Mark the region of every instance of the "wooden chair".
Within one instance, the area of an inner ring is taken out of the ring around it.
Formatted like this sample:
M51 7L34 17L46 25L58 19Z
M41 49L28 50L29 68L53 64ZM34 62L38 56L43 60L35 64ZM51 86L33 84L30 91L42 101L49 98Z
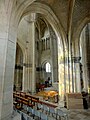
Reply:
M68 120L68 114L60 109L58 109L57 108L56 113L59 117L59 118L63 118L62 117L66 120Z
M41 114L40 118L42 119L40 120L48 120L48 116L44 113L41 112L40 114Z

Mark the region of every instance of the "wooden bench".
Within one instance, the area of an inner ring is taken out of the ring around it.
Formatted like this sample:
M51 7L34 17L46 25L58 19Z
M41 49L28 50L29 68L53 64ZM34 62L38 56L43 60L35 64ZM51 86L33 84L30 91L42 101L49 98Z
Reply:
M26 97L30 102L31 104L35 105L35 102L36 104L39 100L39 98L38 97L27 94L26 93Z
M24 98L24 97L18 95L14 95L15 101L15 103L16 101L18 105L19 104L21 107L22 109L23 104L28 106L33 107L34 105L30 103L28 98ZM15 106L17 107L17 105Z
M59 107L57 105L50 103L42 101L39 100L39 103L43 105L47 105L49 107L53 107L54 108Z

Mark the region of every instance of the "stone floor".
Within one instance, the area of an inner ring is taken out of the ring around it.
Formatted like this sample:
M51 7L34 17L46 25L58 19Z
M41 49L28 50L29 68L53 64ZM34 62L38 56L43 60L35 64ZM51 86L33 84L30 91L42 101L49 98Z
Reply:
M61 107L62 110L68 113L68 116L69 120L90 120L90 106L89 109L69 109L63 108L63 102L60 102L59 105L59 109Z
M75 109L77 110L71 109L73 110L68 110L69 120L90 120L90 109L86 110L84 109L80 110L82 109Z
M86 110L82 110L78 109L80 110L70 110L66 111L68 112L68 120L90 120L90 109ZM53 117L52 119L48 119L51 120L55 120ZM63 118L61 118L61 120L66 120Z

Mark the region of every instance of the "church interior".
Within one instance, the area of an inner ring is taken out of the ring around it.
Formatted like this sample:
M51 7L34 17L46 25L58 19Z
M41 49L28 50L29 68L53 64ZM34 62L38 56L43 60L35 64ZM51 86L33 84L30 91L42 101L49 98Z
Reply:
M0 0L0 49L0 83L0 120L90 120L90 0Z

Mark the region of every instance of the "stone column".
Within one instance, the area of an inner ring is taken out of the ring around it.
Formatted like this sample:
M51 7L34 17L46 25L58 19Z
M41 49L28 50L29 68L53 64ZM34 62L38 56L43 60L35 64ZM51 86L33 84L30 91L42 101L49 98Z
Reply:
M88 23L86 27L85 33L86 41L86 57L87 61L86 59L87 69L87 76L86 83L88 83L89 90L90 88L90 23Z
M75 65L76 71L75 69L76 77L76 82L77 90L76 88L77 91L75 92L81 92L81 87L80 74L80 63L75 63Z
M47 45L46 47L47 43L46 45L47 38L45 38L45 50L47 49Z
M28 27L28 33L26 43L26 50L24 62L24 73L23 78L24 78L23 82L24 82L23 86L23 90L25 91L29 90L32 94L36 92L36 83L35 78L36 80L35 73L36 75L35 60L35 14L31 14L29 18L27 19L29 20Z
M26 92L28 91L31 92L31 88L32 76L32 64L30 62L30 57L29 53L30 55L29 51L30 53L29 48L29 42L28 45L27 44L24 56L24 60L23 63L24 61L23 66L23 83L22 90Z
M83 74L82 73L83 79L83 87L86 91L88 88L88 75L87 62L87 45L86 45L88 40L86 38L86 33L85 29L87 28L84 28L82 32L80 37L81 47L82 48L80 52L82 60L81 58L81 60L82 66L83 64L82 68Z
M73 73L74 78L73 76L74 82L74 91L76 94L77 90L77 84L75 72L76 72L76 66L74 62L73 66L73 70L74 74Z
M19 73L19 69L17 67L16 72L16 77L15 81L16 91L20 90L19 87L20 89L19 82L19 76L20 78Z
M16 32L17 30L14 25L12 27L11 22L12 21L9 21L11 16L10 11L11 13L12 3L13 1L12 0L8 1L4 0L5 1L1 0L0 3L0 120L12 120L11 115L13 111L13 85L14 75L15 59L16 43Z
M81 61L80 55L80 51L78 42L74 42L76 43L75 46L75 55L74 59L75 71L76 84L77 88L76 87L76 92L81 92L81 84L80 71L81 73L80 68L80 61L81 63L80 59Z
M31 31L32 39L32 93L35 93L36 91L36 85L35 78L36 80L35 73L36 72L35 65L35 23L34 22L36 21L34 21L30 24L32 25L31 29L32 33Z
M72 44L71 45L71 72L72 84L72 91L73 93L75 89L74 86L75 88L74 83L75 83L73 75L73 51L72 53L73 49Z
M57 39L55 34L51 28L50 29L50 42L48 43L50 46L51 53L52 63L52 82L57 82L58 80L58 53L57 48L58 50L57 43ZM48 45L48 47L49 47L49 46Z

